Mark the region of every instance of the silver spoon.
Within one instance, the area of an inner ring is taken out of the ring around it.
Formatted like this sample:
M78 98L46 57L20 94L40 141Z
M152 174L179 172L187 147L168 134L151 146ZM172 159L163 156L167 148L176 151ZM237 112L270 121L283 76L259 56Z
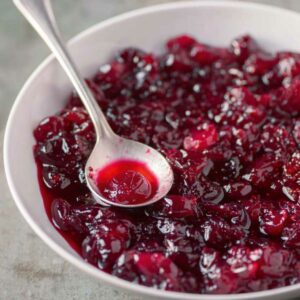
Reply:
M135 207L148 205L157 201L166 195L169 191L173 183L173 173L171 168L166 159L156 150L144 144L123 138L114 133L94 97L79 73L74 63L64 45L61 39L52 9L50 0L14 0L15 5L38 33L46 43L58 60L68 76L86 108L94 125L96 134L96 143L92 152L85 166L85 174L88 186L96 201L104 205L111 205L123 207ZM101 170L105 165L121 159L133 160L145 163L148 168L156 175L158 183L158 188L156 194L146 202L138 204L126 204L116 203L107 199L100 194L94 180L90 175L91 169L96 170Z

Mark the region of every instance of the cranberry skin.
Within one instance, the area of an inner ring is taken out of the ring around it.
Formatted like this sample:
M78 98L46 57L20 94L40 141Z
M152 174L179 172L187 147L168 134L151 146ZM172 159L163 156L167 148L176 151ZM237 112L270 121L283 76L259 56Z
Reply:
M133 249L140 252L146 252L150 253L157 252L161 252L165 251L165 249L163 245L162 245L160 241L154 240L150 238L151 239L141 239L136 243L132 249Z
M167 76L173 77L177 76L174 74L187 73L192 71L191 61L189 56L187 52L185 51L176 52L174 53L170 53L162 56L160 60L160 62L161 68L166 75Z
M275 125L272 124L268 124L264 126L262 131L260 140L262 144L262 146L265 152L268 152L273 153L278 157L284 157L288 154L292 153L295 149L295 143L292 137L285 126Z
M193 196L168 195L161 200L155 204L146 209L146 214L151 216L161 218L161 217L180 218L197 217L198 213L197 206L197 197Z
M201 201L215 204L219 203L223 200L224 196L224 192L222 187L221 186L221 185L216 182L212 182L202 176L201 175L191 187L190 186L189 193L199 198ZM185 192L188 193L188 190Z
M300 196L300 191L299 186L298 184L290 183L284 183L286 184L282 187L282 191L285 196L290 200L295 202L299 202Z
M125 48L125 49L120 51L117 56L117 60L125 64L129 67L133 67L137 65L142 59L142 57L146 54L143 50L136 48Z
M289 78L290 79L300 74L300 59L299 54L290 52L279 52L277 55L278 60L279 60L277 65L276 68L277 73L278 71L278 76L283 79L285 78Z
M215 265L213 270L210 271L204 279L205 285L203 292L203 293L212 294L228 294L233 293L236 289L237 291L237 276L231 271L229 266L221 263L217 265Z
M208 273L211 268L221 259L221 253L215 249L207 247L204 247L201 252L201 255L199 263L200 270L203 274Z
M204 239L207 244L220 249L225 248L235 242L244 238L246 234L243 230L237 227L234 227L231 225L221 217L212 216L201 226Z
M89 153L89 149L83 148L81 147L80 143L77 142L75 136L65 135L64 136L56 137L36 146L35 150L35 154L36 158L43 164L52 165L59 167L64 167L68 166L72 167L82 160L86 159L86 157Z
M281 238L284 242L284 243L287 247L296 248L300 247L300 222L298 219L297 221L285 227L282 232Z
M74 108L63 111L61 115L64 128L68 133L75 136L75 139L81 148L89 153L92 151L92 146L89 144L95 142L95 133L93 125L85 109L76 107L72 107Z
M272 56L260 53L256 53L258 54L252 54L245 62L243 67L248 73L261 76L271 70L276 65L277 61L276 57L272 57Z
M160 233L158 228L157 225L157 220L152 218L145 218L145 216L143 216L138 222L136 225L136 229L135 230L137 237L137 238L139 241L152 239L156 239L160 237Z
M236 203L226 203L224 204L219 205L209 204L204 204L203 210L205 211L206 216L215 216L217 215L222 218L226 219L226 221L230 222L233 226L238 227L239 227L244 230L248 230L250 228L251 222L250 218L247 212L244 207L240 204Z
M70 221L69 223L71 212L71 206L66 200L60 199L55 199L52 203L51 207L52 217L54 224L60 229L64 231L66 231L70 229Z
M123 253L118 260L114 267L113 274L121 278L148 286L151 286L159 288L163 288L167 290L181 291L180 280L181 272L174 263L163 255L159 253L149 253L132 251L128 251Z
M284 183L282 189L283 192L288 199L292 201L297 202L300 200L300 190L299 186L300 174L300 155L299 151L296 151L292 156L290 160L284 165L283 170L283 181Z
M252 223L257 224L259 216L261 212L262 208L262 203L260 197L257 196L257 195L253 195L248 199L246 199L242 201L242 205L243 205L247 212L250 217Z
M169 150L168 150L164 153L166 157L172 168L178 172L178 171L181 172L189 166L188 159L188 153L185 151L183 150L171 149Z
M249 89L245 87L241 87L237 88L233 88L228 91L225 95L225 97L228 101L230 103L244 104L256 106L259 104L255 96L251 93Z
M274 156L270 154L266 154L264 155L263 155L254 162L252 167L249 173L244 175L243 177L247 180L253 185L259 188L265 188L270 187L273 182L274 178L278 177L280 174L282 166L282 163L274 158Z
M64 190L70 188L71 184L71 179L68 175L67 173L64 173L60 171L57 167L53 166L45 165L43 168L43 180L45 184L49 189L56 190L61 191L59 190Z
M125 241L129 241L128 242L129 245L130 241L134 236L135 228L131 221L127 219L98 219L97 221L93 222L92 227L91 225L89 229L91 233L96 232L102 232L108 234L108 235L112 233L116 236L118 236Z
M219 181L217 182L227 183L228 181L237 179L240 175L242 167L242 165L239 158L234 156L229 159L224 158L220 160L216 159L215 160L211 169L209 173L208 172L208 177L212 180ZM214 158L211 159L214 160Z
M275 246L272 245L263 247L263 254L262 258L260 271L263 275L278 278L280 278L286 274L290 275L294 271L290 268L294 263L295 257L294 253L274 245Z
M185 138L183 143L184 145L184 149L190 151L201 151L206 149L213 145L217 142L218 138L218 134L216 129L214 125L212 124L204 124L202 129L192 131L191 135L186 137Z
M171 52L175 52L179 50L187 50L191 49L192 46L196 44L196 40L192 37L188 35L182 35L175 38L171 39L167 42L167 49Z
M155 254L141 253L136 263L137 268L141 274L145 275L146 280L145 284L147 285L154 286L153 281L157 281L157 272L166 280L167 285L169 285L171 290L175 289L179 289L178 284L178 279L180 272L176 267L176 265L172 263L172 261L165 257L161 254Z
M160 224L159 228L164 237L163 242L164 247L166 252L171 259L182 269L188 271L195 270L197 267L199 259L199 253L201 248L204 244L203 238L197 226L187 225L182 222L169 222L165 221Z
M230 183L224 186L224 190L226 191L226 195L233 199L240 199L250 195L252 191L252 185L244 181L238 181L240 182L236 182Z
M298 151L296 151L292 156L290 160L284 165L283 172L283 177L285 181L292 180L298 180L300 177L300 152Z
M247 247L243 246L234 246L228 250L226 261L230 266L231 271L236 274L243 279L255 279L258 273L260 266L260 260L263 254L262 249L258 248L253 250Z
M251 54L258 51L258 47L253 39L248 35L244 35L232 41L231 45L231 49L232 53L236 56L239 61L240 62L244 62L249 56Z
M300 205L299 207L298 203L293 203L293 202L288 200L284 197L278 200L278 202L279 208L283 210L287 211L288 216L288 220L294 222L300 219Z
M76 198L81 196L85 194L88 190L85 184L84 186L85 180L83 166L79 165L77 167L69 166L69 170L66 168L60 168L53 166L45 164L42 169L42 176L43 182L48 191L50 191L56 197L62 197L73 203L76 202Z
M260 231L264 234L271 236L280 236L288 217L287 211L286 210L282 210L278 211L279 210L275 210L265 209L267 210L263 210L259 218L260 227Z
M166 235L170 235L175 237L176 238L185 236L190 237L191 235L191 231L193 229L193 225L190 225L185 222L185 220L174 220L167 218L163 219L160 219L156 221L156 225L160 233L161 234L165 237ZM198 234L196 234L195 239L197 238Z
M95 229L93 225L107 216L108 216L108 210L103 209L99 206L92 204L94 205L87 205L83 204L81 205L73 206L71 209L71 215L76 219L76 223L71 224L75 230L80 233L87 234L92 230Z
M61 118L58 116L52 116L46 118L40 122L38 126L34 131L34 136L37 142L45 142L46 140L58 135L59 135L59 133L63 131L63 126Z
M220 107L216 113L214 113L214 121L219 124L235 126L239 128L248 128L251 126L260 126L264 122L266 117L266 113L263 107L258 106L256 100L246 88L232 88L225 96L225 100Z
M109 271L114 264L118 257L123 253L126 248L126 241L124 241L121 236L110 232L109 234L101 232L95 232L91 235L86 237L82 244L82 255L85 260L103 270Z
M298 119L295 123L293 131L293 136L298 146L300 143L300 122Z
M263 82L268 86L278 88L282 83L287 82L291 82L300 72L300 65L299 54L294 53L290 52L279 52L276 56L277 63L272 70L271 70L263 76Z
M209 65L215 62L219 58L216 52L213 48L199 43L195 44L191 50L191 51L190 55L193 60L201 65Z
M103 89L106 94L113 90L113 85L119 85L119 81L126 71L126 66L123 62L113 61L112 63L101 66L98 73L96 75L94 79L96 83L100 84L101 88Z
M181 132L167 131L168 132L163 132L157 133L152 136L152 142L155 147L161 151L166 151L172 149L180 149L183 142L183 136Z
M69 131L71 131L75 129L79 126L90 119L87 113L84 109L75 107L75 108L68 110L64 111L61 115L63 122L64 128Z
M298 79L299 80L294 80L289 86L285 88L281 88L278 93L278 104L279 104L282 111L292 116L295 116L299 115L300 111L300 103L299 105L300 99L299 93L300 91L300 80Z
M212 162L200 156L200 160L196 159L196 160L192 159L192 158L191 154L190 156L191 159L188 160L186 165L184 169L180 172L177 173L178 177L177 179L179 183L179 186L174 186L179 190L183 189L182 190L183 195L184 194L188 194L191 192L187 190L185 190L185 189L197 182L199 183L207 180L206 178L202 178L202 174L207 175L209 171L211 168Z

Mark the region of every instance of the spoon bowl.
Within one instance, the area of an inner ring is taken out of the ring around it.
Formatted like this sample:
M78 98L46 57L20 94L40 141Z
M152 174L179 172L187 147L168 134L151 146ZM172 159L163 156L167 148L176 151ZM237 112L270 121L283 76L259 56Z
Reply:
M144 144L127 139L115 135L112 137L106 138L108 137L101 138L94 148L86 164L85 171L87 184L92 193L95 200L103 205L112 205L131 208L149 205L159 200L169 192L173 183L173 172L169 164L163 156L156 150ZM120 160L130 160L143 163L157 178L158 186L156 192L150 200L137 204L124 204L111 201L101 195L94 179L91 175L91 170L101 170L111 163Z
M105 116L87 85L81 76L76 66L61 39L52 9L50 0L14 0L15 5L47 44L57 59L68 76L81 99L93 123L97 137L95 146L87 162L85 169L85 174L88 186L96 201L105 205L112 205L124 207L132 207L149 205L160 199L167 194L171 187L173 182L173 172L166 159L156 150L146 145L117 136L112 130L107 121ZM157 178L158 184L158 188L154 194L143 203L135 204L124 204L113 202L101 195L93 179L90 175L91 170L99 170L106 165L114 162L119 159L129 159L141 162L151 170Z

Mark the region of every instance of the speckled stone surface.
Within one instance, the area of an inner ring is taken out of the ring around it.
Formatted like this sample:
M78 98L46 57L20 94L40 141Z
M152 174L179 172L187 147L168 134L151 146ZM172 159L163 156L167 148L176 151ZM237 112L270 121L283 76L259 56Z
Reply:
M71 300L108 300L141 300L142 298L132 296L108 287L84 274L66 262L45 245L31 230L18 211L8 190L4 174L2 158L0 162L0 294L0 300L40 300L44 299ZM35 68L48 54L48 50L26 22L19 14L14 7L11 0L0 0L0 135L0 155L2 156L3 133L9 111L18 92L29 75ZM160 3L171 2L166 0L53 0L58 20L65 37L69 38L92 25L117 14L137 8ZM260 0L252 2L258 2L276 5L300 11L300 0Z

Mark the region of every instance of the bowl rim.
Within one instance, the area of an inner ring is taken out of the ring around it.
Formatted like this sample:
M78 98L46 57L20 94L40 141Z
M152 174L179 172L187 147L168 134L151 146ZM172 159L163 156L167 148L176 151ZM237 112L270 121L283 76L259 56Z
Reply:
M9 148L11 131L14 125L15 114L28 88L49 64L50 64L56 59L52 53L33 71L19 92L9 114L5 130L3 152L4 168L8 185L16 205L24 218L33 230L51 249L73 265L86 273L99 280L99 279L113 287L122 289L128 292L135 293L152 297L159 297L163 299L192 300L239 300L268 298L298 291L300 291L300 283L289 286L277 288L269 290L239 294L222 294L218 295L200 294L196 294L167 291L144 286L124 280L100 270L70 253L54 242L39 226L31 216L25 207L22 202L22 195L18 192L13 178L11 174L11 168L9 160ZM264 11L268 12L290 14L288 15L300 18L300 13L284 8L277 7L270 5L248 2L241 2L233 0L220 1L214 0L194 1L190 0L184 1L167 3L154 5L129 11L100 22L84 30L71 39L67 44L71 46L86 36L111 25L134 17L156 12L161 11L166 11L180 8L195 7L230 7Z

